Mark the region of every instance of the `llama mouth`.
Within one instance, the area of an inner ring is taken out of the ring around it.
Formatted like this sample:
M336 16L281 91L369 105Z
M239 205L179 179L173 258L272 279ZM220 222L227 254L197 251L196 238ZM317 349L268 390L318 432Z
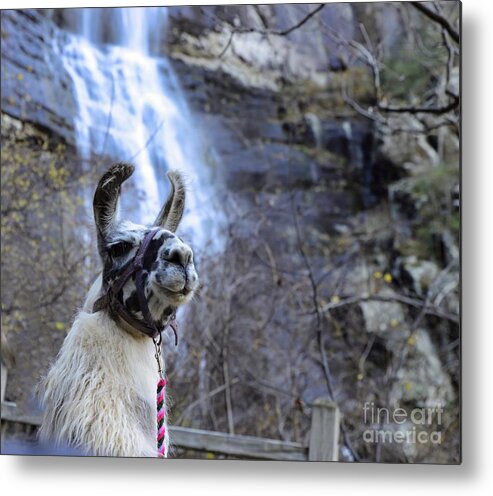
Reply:
M159 285L159 287L160 291L164 293L167 296L176 299L181 299L191 294L193 290L186 288L186 287L180 290L175 291L163 286Z
M189 301L196 287L195 280L196 282L196 276L191 281L185 273L183 279L172 279L170 280L160 274L156 274L151 280L157 292L170 300L175 304L183 304Z

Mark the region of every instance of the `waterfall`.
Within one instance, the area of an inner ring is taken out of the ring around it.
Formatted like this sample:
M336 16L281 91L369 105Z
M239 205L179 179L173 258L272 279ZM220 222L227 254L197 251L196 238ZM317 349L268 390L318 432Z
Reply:
M172 168L181 170L187 179L190 189L182 228L193 237L193 245L202 249L213 236L213 224L217 224L217 209L210 208L211 182L208 168L204 161L204 147L171 64L161 53L168 20L167 8L146 8L70 9L70 16L74 18L75 31L55 41L57 50L72 80L78 108L75 124L77 145L83 158L89 161L95 156L108 156L115 160L133 162L136 166L134 180L137 186L138 202L133 196L130 202L123 197L123 209L138 207L139 222L151 224L165 199L168 187L165 171Z

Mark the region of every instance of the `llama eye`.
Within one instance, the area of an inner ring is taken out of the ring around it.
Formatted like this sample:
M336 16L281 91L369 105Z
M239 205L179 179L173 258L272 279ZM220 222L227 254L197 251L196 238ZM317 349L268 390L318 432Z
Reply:
M123 242L118 242L109 246L108 251L109 255L113 258L117 258L122 256L126 254L133 248L133 244L129 242L121 241Z

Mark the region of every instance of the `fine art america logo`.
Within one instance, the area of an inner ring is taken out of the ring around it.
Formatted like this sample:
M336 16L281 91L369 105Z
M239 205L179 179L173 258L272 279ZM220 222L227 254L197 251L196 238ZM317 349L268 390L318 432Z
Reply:
M400 408L391 409L383 407L378 407L372 402L365 402L363 409L363 421L368 427L363 433L363 438L366 443L392 443L425 444L429 443L436 444L440 444L442 440L441 432L439 428L441 426L443 409L440 405L433 407L414 408L410 411ZM439 430L430 431L431 427Z

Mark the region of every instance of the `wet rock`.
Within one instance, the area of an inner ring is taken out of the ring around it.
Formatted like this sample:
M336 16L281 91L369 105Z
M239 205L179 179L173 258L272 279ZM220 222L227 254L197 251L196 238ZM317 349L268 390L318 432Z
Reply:
M443 246L444 257L446 265L459 260L460 254L459 248L457 243L449 229L444 229L441 235L442 246Z
M415 223L420 221L420 210L428 203L429 198L425 191L416 189L414 178L405 178L390 185L388 191L391 216L394 221L398 222L405 221Z
M404 284L408 285L415 294L421 297L425 298L428 290L431 284L435 279L439 273L439 269L436 263L426 260L419 260L415 255L399 258L396 265L397 265L399 273L399 277Z
M170 19L170 33L168 38L172 56L187 63L230 74L246 86L277 89L286 81L310 81L322 87L328 82L328 70L331 66L336 71L344 70L348 54L344 46L323 33L319 28L323 24L326 29L333 29L348 40L354 35L355 23L352 8L345 4L327 5L302 28L282 35L276 34L289 30L315 8L310 5L300 5L296 10L282 5L274 6L210 6L199 9L193 8L171 7L169 11Z
M339 56L331 56L330 58L329 67L332 72L341 72L346 70L348 66L347 67L347 62L343 57Z
M398 328L405 320L403 309L401 304L396 302L368 301L360 303L360 307L362 311L366 330L368 332L380 333Z
M76 114L76 105L69 77L53 48L53 39L56 27L48 17L35 10L3 10L1 17L2 41L1 46L1 93L2 111L17 118L35 123L62 137L69 143L75 143L73 118Z
M392 395L396 401L405 402L412 405L418 405L431 407L438 406L445 406L455 398L450 378L444 370L436 349L427 331L419 329L414 332L409 340L408 355L404 365L398 373L399 380L393 388Z
M435 166L439 164L442 159L436 149L431 145L427 138L426 125L414 116L409 114L399 114L396 116L389 116L385 127L381 129L381 141L378 150L379 155L384 159L392 164L396 167L402 168L404 173L415 169L418 167L431 166ZM395 132L398 130L404 130L407 132Z
M455 210L459 211L460 207L460 183L456 183L453 187L451 194L452 205Z
M209 31L203 36L198 39L187 33L180 33L179 43L172 46L170 52L172 57L185 63L205 68L211 71L222 72L227 74L234 78L244 86L277 91L285 81L294 82L310 81L320 87L324 87L328 81L328 75L326 70L318 70L314 60L299 52L296 45L282 37L252 32L243 33L231 36L231 29L226 28L222 31Z
M2 113L1 118L1 133L2 137L16 136L21 133L24 127L22 121L19 120L12 117L7 114Z
M459 67L454 67L451 72L447 87L446 88L446 93L455 95L459 95L460 93L460 74Z

